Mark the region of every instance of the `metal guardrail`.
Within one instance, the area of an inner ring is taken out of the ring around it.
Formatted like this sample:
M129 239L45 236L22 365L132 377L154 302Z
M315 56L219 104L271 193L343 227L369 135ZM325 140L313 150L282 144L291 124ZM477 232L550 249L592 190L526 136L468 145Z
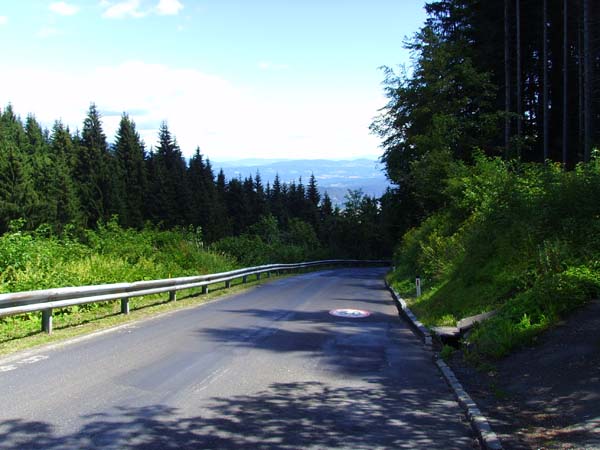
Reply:
M381 260L324 260L291 264L272 264L240 269L222 273L155 280L75 287L69 287L0 294L0 317L15 315L38 311L42 311L42 331L52 333L52 310L81 304L121 300L121 313L129 314L129 298L169 292L169 301L175 301L177 291L187 289L202 287L202 294L208 293L208 285L225 282L225 288L229 288L232 280L242 278L242 282L246 284L248 276L255 276L258 280L265 272L269 278L272 273L278 273L312 267L338 265L389 265L391 261Z

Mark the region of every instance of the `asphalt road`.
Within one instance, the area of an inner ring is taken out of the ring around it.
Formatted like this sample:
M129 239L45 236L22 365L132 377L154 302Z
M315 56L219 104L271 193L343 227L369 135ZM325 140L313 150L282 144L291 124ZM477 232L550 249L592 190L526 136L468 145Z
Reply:
M400 318L382 281L383 269L334 269L279 280L194 309L187 309L56 347L48 348L0 362L0 449L191 449L214 448L265 449L379 448L432 449L472 448L473 435L451 393L419 341ZM367 309L372 315L364 318L344 318L331 315L328 311L341 308Z

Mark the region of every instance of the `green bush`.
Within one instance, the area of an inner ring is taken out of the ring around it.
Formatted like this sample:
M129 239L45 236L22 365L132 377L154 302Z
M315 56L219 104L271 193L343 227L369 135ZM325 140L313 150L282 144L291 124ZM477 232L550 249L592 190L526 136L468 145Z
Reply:
M198 230L161 231L151 228L139 231L120 228L115 221L99 226L98 231L86 230L81 239L73 237L70 229L59 236L49 234L45 228L32 232L14 230L0 237L0 292L13 292L58 287L144 280L226 271L235 266L232 259L203 249Z
M397 273L391 278L398 286L403 279L412 280L417 273L424 277L424 296L412 301L412 307L427 325L440 325L470 315L494 309L499 311L497 316L478 327L470 337L474 351L486 356L499 357L524 344L574 309L600 293L600 176L600 163L596 160L567 173L557 164L544 165L508 163L496 158L488 158L478 155L473 166L455 162L450 170L444 194L449 203L406 234L396 252Z
M328 256L320 245L313 227L309 224L297 219L290 219L287 230L281 231L276 221L272 216L268 215L261 218L258 223L250 227L248 233L237 236L224 238L213 244L213 248L217 251L231 256L237 260L240 265L247 266L275 263L291 263L324 258Z

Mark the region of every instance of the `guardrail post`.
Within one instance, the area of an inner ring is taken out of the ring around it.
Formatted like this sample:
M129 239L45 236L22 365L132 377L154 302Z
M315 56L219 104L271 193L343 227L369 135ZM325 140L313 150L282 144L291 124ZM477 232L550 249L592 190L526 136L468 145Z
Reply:
M177 291L169 291L169 301L176 301L177 299L176 297Z
M225 283L225 288L227 288L227 289L231 287L231 280L226 280Z
M267 273L267 278L271 278L271 273L269 270Z
M245 283L243 284L247 283L247 277L245 274L242 278L242 283Z
M205 285L203 286L202 287L202 294L208 294L209 291L208 286L209 285Z
M129 298L124 298L122 299L121 300L121 313L127 315L131 312L130 311Z
M42 310L42 331L48 333L46 334L51 334L52 332L52 309L51 308Z
M257 280L260 280L261 276L261 273L259 273L261 272L257 273Z

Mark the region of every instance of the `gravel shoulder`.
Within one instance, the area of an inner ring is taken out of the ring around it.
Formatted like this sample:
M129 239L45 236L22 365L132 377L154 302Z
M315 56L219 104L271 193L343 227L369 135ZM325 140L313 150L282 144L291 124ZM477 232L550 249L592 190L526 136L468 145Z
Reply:
M476 370L465 362L461 352L456 352L449 362L457 377L478 405L501 440L505 449L600 449L600 300L594 300L554 327L538 337L531 347L524 348L495 363L484 371Z

